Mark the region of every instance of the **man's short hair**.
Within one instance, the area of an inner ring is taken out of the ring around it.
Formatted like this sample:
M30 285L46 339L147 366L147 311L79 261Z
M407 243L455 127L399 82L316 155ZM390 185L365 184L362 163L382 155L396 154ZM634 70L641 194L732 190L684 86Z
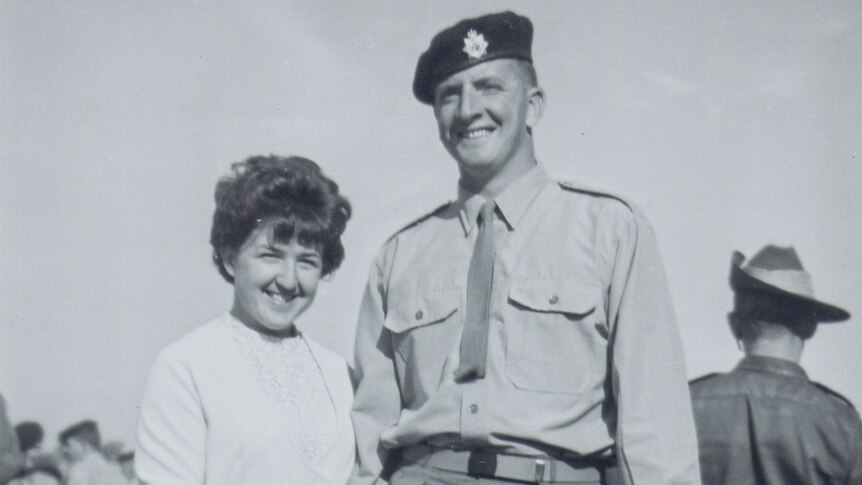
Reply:
M734 308L730 316L736 333L739 338L748 341L760 338L769 338L784 330L789 331L804 340L811 338L815 332L817 324L816 315L805 305L794 298L763 291L735 291Z
M538 87L538 80L537 73L535 67L532 62L522 60L518 60L518 64L522 70L522 74L527 81L526 87L531 88Z

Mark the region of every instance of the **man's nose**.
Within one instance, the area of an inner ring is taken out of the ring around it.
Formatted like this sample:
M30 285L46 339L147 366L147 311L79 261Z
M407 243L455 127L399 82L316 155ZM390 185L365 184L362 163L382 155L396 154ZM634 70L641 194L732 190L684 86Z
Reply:
M481 104L476 92L472 89L463 89L459 100L458 115L461 120L469 120L475 117L479 112Z

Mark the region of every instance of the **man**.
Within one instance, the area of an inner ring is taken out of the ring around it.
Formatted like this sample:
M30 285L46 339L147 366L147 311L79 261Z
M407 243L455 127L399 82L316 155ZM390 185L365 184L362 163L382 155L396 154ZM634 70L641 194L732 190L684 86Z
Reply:
M396 233L384 246L373 265L360 312L355 350L357 390L353 414L360 461L352 484L596 483L699 484L695 435L680 341L652 229L636 208L613 196L554 182L535 159L532 132L542 115L545 99L531 62L532 25L527 18L505 12L462 21L438 34L418 62L413 88L418 100L433 106L441 141L459 166L458 198Z
M3 484L12 479L23 467L25 463L25 457L20 449L17 435L7 415L6 404L4 397L0 393L0 484Z
M805 270L792 247L785 248L768 245L744 265L745 257L736 251L733 256L729 283L735 293L734 309L729 315L730 330L746 355L733 371L725 374L714 374L692 381L691 390L699 442L703 484L730 484L862 484L862 425L858 414L847 400L823 386L810 381L799 363L805 341L812 337L819 322L839 322L849 318L849 313L842 309L815 299L810 276Z
M65 485L118 485L125 484L126 480L117 464L108 462L101 453L100 449L101 439L97 424L91 420L86 420L69 427L60 433L59 440L69 464Z
M129 451L120 454L118 457L118 462L122 472L127 481L128 484L135 485L142 483L137 478L134 466L134 451Z
M50 466L33 466L23 469L16 478L10 481L8 485L60 485L63 481L61 473L56 467Z
M42 442L44 435L44 431L42 427L38 422L32 421L25 421L15 425L14 429L17 436L21 452L25 454L25 467L29 467L33 465L35 459L43 453L41 449Z

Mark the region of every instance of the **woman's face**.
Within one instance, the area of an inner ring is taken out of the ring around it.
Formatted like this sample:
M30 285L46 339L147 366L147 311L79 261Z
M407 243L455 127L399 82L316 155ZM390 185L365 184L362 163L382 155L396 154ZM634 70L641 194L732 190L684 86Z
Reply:
M319 251L299 244L295 239L286 244L274 241L271 235L271 225L263 224L254 230L234 255L225 259L225 268L234 279L234 301L231 313L247 326L263 333L275 335L287 335L293 332L293 323L313 302L322 271L322 257Z

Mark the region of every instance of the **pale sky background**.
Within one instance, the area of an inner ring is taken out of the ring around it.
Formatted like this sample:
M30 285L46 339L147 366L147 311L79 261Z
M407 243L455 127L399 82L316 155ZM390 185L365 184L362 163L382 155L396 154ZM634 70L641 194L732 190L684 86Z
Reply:
M456 167L439 143L432 111L412 98L411 83L416 60L436 32L464 17L509 8L531 17L535 25L534 60L547 97L546 115L535 132L538 158L559 178L618 192L642 207L656 229L680 323L690 376L731 369L740 356L725 322L732 298L727 279L733 249L751 256L768 242L795 246L822 299L846 307L854 317L847 323L820 327L802 360L810 375L862 405L862 250L862 195L862 4L857 0L825 2L724 1L720 2L480 1L265 1L0 0L0 386L13 421L36 419L45 426L50 447L63 427L85 417L99 420L104 437L133 443L138 404L149 367L159 349L229 308L232 292L211 264L208 240L215 182L232 163L253 154L299 154L317 161L352 201L355 211L344 238L348 258L299 325L310 335L351 360L355 317L367 272L375 252L393 231L455 195Z

